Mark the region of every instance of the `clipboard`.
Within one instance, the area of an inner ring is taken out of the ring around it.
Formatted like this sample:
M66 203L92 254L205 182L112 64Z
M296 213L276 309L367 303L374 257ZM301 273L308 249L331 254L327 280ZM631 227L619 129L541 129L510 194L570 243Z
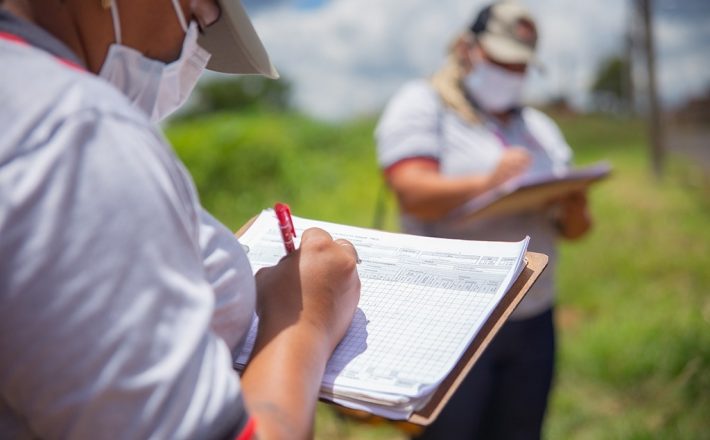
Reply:
M526 252L526 265L516 281L510 288L464 353L461 359L439 387L425 407L413 413L408 421L416 425L426 426L432 423L443 409L461 383L520 302L548 264L548 255L532 252Z
M495 336L548 264L548 256L542 253L526 252L525 257L525 266L516 280L500 301L463 354L461 358L432 395L428 403L422 408L412 413L407 420L391 420L406 431L415 431L421 427L431 424L441 412L456 390L481 356ZM374 415L364 411L347 408L327 399L321 398L319 400L336 408L339 413L361 420L374 421L390 421L382 416ZM256 220L255 216L248 221L235 233L237 237L241 236L251 225Z
M585 191L592 185L608 177L611 173L611 165L605 162L601 162L591 166L570 171L563 175L537 179L530 181L511 182L471 200L451 213L446 221L453 223L458 223L475 221L528 212L537 210L551 202L578 191Z
M406 432L416 433L424 427L429 425L435 420L501 328L548 264L548 256L542 253L526 252L526 265L516 281L510 288L464 353L458 363L440 385L426 405L412 414L408 420L391 420L362 411L343 407L333 402L321 399L326 403L336 407L338 412L355 419L371 423L391 423Z

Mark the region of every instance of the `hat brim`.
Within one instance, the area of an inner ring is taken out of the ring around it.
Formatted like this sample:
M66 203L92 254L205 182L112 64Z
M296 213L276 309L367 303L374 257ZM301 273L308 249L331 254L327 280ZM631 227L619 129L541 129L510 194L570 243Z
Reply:
M478 37L481 46L488 56L498 62L510 64L532 64L535 60L535 53L533 49L528 46L518 43L506 37L491 34L487 33Z
M218 0L221 11L221 15L215 23L207 27L198 39L198 44L212 55L206 69L218 72L236 74L256 74L275 79L279 76L242 5L240 0Z

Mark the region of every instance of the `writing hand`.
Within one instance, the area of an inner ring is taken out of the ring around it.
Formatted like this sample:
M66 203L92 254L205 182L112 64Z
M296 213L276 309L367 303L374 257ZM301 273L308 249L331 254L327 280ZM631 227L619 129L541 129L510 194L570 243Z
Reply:
M260 318L260 330L270 334L292 325L301 326L326 341L328 349L332 351L345 333L351 321L359 299L360 282L356 269L357 255L353 246L346 240L335 240L326 232L316 227L303 232L300 248L284 258L275 266L261 269L256 275L257 289L257 311Z
M497 186L510 179L520 175L531 165L531 156L523 147L513 147L504 151L496 168L490 176L489 178L491 187Z

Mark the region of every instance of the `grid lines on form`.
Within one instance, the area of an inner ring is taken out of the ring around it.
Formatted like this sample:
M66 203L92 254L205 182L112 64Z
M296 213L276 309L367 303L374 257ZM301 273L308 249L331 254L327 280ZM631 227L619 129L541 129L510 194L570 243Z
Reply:
M437 383L448 372L465 348L470 339L466 337L485 318L482 314L494 296L485 292L474 292L437 287L435 282L423 289L412 289L411 285L388 280L368 279L364 277L362 291L367 293L362 296L359 306L366 319L354 323L346 337L338 347L331 361L340 366L329 365L329 373L339 372L345 377L361 379L392 386Z

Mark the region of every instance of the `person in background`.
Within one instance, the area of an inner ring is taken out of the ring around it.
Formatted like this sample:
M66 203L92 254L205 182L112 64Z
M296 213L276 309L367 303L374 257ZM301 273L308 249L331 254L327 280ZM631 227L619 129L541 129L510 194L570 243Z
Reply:
M403 86L389 102L375 130L378 158L387 183L398 199L403 232L440 237L518 242L528 234L531 238L529 249L549 255L549 265L493 341L436 421L421 434L423 439L539 439L553 376L555 351L555 334L553 322L554 284L558 237L573 239L582 236L591 226L584 193L576 193L534 211L462 224L448 221L453 210L465 202L502 184L512 178L567 169L570 165L572 153L555 123L541 112L522 104L521 99L526 74L533 63L538 35L535 21L524 7L514 1L501 1L483 8L469 28L456 39L442 68L429 79L415 80Z
M355 250L347 240L335 240L322 229L304 231L300 248L254 277L245 254L235 236L201 207L191 178L155 124L184 103L204 68L230 73L277 75L239 0L3 0L0 13L0 273L0 438L125 439L194 439L303 438L312 435L315 406L326 361L350 325L360 294ZM232 354L239 352L256 311L260 318L254 353L240 380L232 368Z

